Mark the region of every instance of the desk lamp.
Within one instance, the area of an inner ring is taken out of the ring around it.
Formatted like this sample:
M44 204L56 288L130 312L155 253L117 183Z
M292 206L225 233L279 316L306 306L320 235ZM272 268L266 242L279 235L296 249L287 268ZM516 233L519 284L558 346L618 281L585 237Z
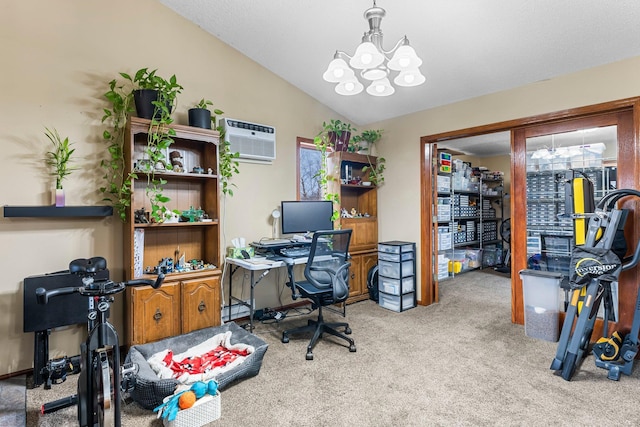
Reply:
M281 214L279 210L278 209L274 209L271 214L272 218L272 239L276 239L277 237L277 227L278 219L280 218Z

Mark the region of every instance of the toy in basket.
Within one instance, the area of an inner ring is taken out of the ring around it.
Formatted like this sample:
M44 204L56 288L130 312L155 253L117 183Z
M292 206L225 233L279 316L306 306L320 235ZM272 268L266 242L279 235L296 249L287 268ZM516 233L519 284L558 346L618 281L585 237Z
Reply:
M201 381L196 382L188 389L177 390L172 396L168 396L164 399L163 403L154 409L154 412L158 412L158 417L163 417L163 423L165 427L197 427L202 426L215 420L220 417L220 394L218 391L218 384L214 379L206 383Z

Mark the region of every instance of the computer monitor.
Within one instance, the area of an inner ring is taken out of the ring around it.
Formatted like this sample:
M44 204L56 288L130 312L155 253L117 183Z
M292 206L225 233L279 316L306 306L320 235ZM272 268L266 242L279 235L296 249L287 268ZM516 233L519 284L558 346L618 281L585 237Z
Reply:
M281 218L282 234L306 233L321 230L333 230L333 225L332 217L333 213L333 203L330 201L281 201Z

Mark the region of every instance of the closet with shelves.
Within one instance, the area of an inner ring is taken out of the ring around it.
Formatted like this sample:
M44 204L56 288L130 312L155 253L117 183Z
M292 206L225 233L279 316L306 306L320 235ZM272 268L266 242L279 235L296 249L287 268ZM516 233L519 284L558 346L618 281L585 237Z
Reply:
M443 280L465 272L485 267L493 267L496 263L496 255L500 248L498 230L502 219L502 207L504 191L503 177L501 172L491 172L472 167L468 162L455 161L449 153L444 152L439 154L441 162L436 180L437 197L434 229L437 233L437 259L434 263L434 279Z

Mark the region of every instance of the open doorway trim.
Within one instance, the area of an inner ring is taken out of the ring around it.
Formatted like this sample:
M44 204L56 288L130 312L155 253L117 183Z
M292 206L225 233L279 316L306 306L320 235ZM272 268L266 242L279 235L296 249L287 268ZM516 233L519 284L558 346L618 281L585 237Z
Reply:
M633 174L620 184L628 188L640 188L639 166L640 116L640 96L603 103L570 109L534 116L425 136L420 138L421 166L421 236L420 240L421 250L421 276L419 305L429 305L439 301L439 290L433 276L433 251L430 237L435 232L431 214L432 193L433 186L431 168L433 159L432 144L438 142L490 133L511 131L511 184L510 193L514 195L515 178L520 170L525 170L525 146L514 147L514 135L517 130L521 132L528 127L558 123L604 114L608 114L627 110L633 112L633 134L629 140L633 141L632 147L619 147L619 156L633 163ZM518 275L514 274L520 266L516 263L512 263L512 293L512 322L520 324L524 323L521 290L521 284ZM512 196L510 207L513 215L518 213ZM640 222L634 224L634 235L640 235Z

